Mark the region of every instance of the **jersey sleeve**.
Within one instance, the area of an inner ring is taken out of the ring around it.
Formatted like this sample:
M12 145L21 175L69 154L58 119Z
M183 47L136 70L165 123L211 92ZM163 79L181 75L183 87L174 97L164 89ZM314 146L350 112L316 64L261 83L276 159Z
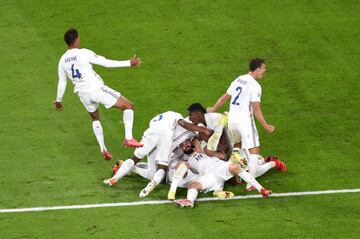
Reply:
M262 90L260 85L258 84L254 84L253 86L252 84L251 98L251 102L261 102L261 98Z
M227 93L229 95L233 95L233 93L235 90L235 81L233 81L227 90L226 94Z
M58 79L59 77L57 91L56 102L61 102L66 89L67 81L67 79L66 72L62 63L62 60L59 61L58 70Z
M85 53L87 60L92 64L100 65L106 67L129 67L131 66L130 61L130 60L123 61L111 60L105 58L105 57L98 55L92 51L87 49L83 49Z

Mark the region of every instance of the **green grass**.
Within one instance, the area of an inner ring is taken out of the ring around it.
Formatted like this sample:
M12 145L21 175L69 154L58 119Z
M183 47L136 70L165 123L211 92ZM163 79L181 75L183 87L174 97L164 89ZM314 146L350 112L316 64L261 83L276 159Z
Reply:
M108 177L112 164L101 159L88 115L76 95L72 94L72 86L70 82L64 98L65 112L56 113L52 104L56 94L58 61L66 48L61 36L70 26L79 29L83 46L109 58L126 59L136 53L144 60L139 69L96 69L110 87L117 89L136 104L134 135L139 138L153 116L163 111L172 110L185 114L187 105L197 101L209 107L225 92L231 81L239 75L246 73L249 59L258 56L266 58L268 70L262 84L263 90L262 107L267 120L276 126L276 133L267 135L259 126L263 155L276 154L287 163L288 171L284 174L270 173L258 180L276 192L305 191L350 188L360 188L359 172L360 116L359 98L360 60L360 5L358 1L192 1L188 0L170 1L60 1L2 0L0 11L0 98L2 99L0 121L1 142L0 147L0 208L8 208L130 201L138 200L138 192L146 185L146 181L136 176L127 177L117 187L109 189L102 186L101 179ZM84 237L109 238L122 235L133 238L144 237L172 237L178 226L183 225L185 235L201 238L228 235L247 238L280 237L287 238L354 237L358 234L359 194L240 201L199 203L194 211L182 211L169 205L15 214L0 214L0 238L61 238L80 238ZM117 159L124 159L132 155L132 150L122 147L123 130L121 111L101 109L107 147ZM147 200L165 199L167 186L162 185ZM245 194L242 187L226 186L237 194Z

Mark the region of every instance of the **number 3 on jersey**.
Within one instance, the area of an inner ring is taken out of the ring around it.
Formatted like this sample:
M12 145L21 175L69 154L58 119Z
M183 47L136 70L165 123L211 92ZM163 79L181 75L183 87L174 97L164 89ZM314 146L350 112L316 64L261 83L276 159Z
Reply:
M80 73L78 69L74 69L74 64L72 64L71 68L72 74L72 78L77 78L82 79L81 73Z
M238 87L237 86L236 91L238 91L238 93L234 99L232 103L232 104L236 105L239 105L239 102L237 102L242 91L242 87Z

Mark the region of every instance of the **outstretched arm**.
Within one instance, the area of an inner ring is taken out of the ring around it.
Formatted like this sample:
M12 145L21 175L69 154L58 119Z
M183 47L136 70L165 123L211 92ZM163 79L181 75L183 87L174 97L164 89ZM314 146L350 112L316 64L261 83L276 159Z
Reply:
M226 93L220 97L213 107L211 107L207 108L207 112L214 112L219 108L226 102L231 98L231 97L232 96L227 93Z
M208 136L210 136L212 133L212 131L204 127L201 127L196 125L192 123L186 122L185 120L181 119L179 119L178 122L178 124L187 130L193 132L197 132L202 133Z
M105 58L105 57L94 54L90 57L89 61L90 63L99 65L110 68L111 67L123 67L138 66L141 64L141 60L135 55L129 60L124 61L110 60Z

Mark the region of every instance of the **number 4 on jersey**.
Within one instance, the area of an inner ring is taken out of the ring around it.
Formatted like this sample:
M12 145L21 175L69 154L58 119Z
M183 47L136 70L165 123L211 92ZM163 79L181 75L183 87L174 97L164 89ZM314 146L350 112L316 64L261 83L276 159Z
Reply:
M72 64L71 68L72 74L72 78L77 78L82 79L81 73L80 73L78 69L75 69L74 71L74 64Z

